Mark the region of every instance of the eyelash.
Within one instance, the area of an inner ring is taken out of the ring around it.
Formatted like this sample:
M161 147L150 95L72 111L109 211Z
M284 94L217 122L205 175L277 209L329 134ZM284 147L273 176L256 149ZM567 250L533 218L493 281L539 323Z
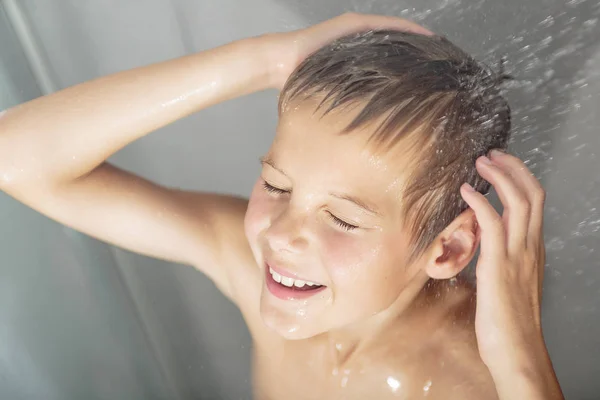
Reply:
M329 212L328 213L331 218L333 222L341 228L347 231L351 231L358 228L358 226L353 225L346 222L338 218Z
M265 181L264 183L263 181L263 186L266 191L273 194L282 194L289 193L288 191L275 187L269 184Z
M353 225L346 222L340 219L331 213L327 212L333 222L341 228L346 231L351 231L358 228L358 226ZM266 182L263 182L263 187L266 191L270 193L279 195L288 193L290 192L273 186Z

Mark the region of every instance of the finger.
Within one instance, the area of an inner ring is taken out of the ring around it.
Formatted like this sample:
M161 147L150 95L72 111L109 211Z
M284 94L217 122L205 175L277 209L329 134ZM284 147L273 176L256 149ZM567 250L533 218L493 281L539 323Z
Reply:
M541 304L542 299L543 285L544 276L545 268L545 248L543 245L543 232L540 235L540 246L538 246L539 255L538 256L539 262L540 262L538 270L538 298Z
M366 15L354 13L347 13L342 15L315 25L310 28L311 32L311 37L318 38L316 49L337 39L355 33L369 30L382 29L387 29L405 31L426 35L433 35L433 32L411 21L396 17L372 15Z
M361 29L359 30L380 29L385 29L405 31L426 35L433 35L433 32L414 22L409 20L397 17L377 15L367 14L349 13L344 15L348 18L355 20L355 25Z
M537 262L538 280L538 298L541 303L545 265L545 252L543 234L543 212L545 197L545 192L540 183L526 166L525 163L516 157L497 150L493 150L490 155L495 164L507 170L519 184L525 194L528 198L531 206L527 239L529 250L538 253L535 262Z
M494 186L504 207L503 218L507 236L507 244L509 252L516 251L520 251L526 247L526 242L527 238L531 206L528 199L520 185L515 182L512 176L501 167L492 163L487 157L483 156L476 161L477 169L480 175Z
M541 243L541 234L543 227L543 212L546 194L540 183L527 167L523 161L513 156L496 150L491 152L491 157L494 163L509 170L511 175L519 182L529 200L531 207L530 220L528 230L528 237Z
M481 232L481 250L482 256L492 256L490 257L500 256L504 257L506 254L506 239L504 225L500 216L485 197L481 193L477 192L467 182L461 186L460 192L464 200L474 212Z

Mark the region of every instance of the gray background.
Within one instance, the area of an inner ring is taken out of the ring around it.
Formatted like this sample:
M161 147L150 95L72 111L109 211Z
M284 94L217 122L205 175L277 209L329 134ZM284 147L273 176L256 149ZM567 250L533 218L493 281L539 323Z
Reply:
M546 339L562 386L568 399L600 399L600 269L600 186L598 153L600 149L600 7L597 0L463 0L329 0L85 0L0 0L0 109L102 75L210 48L242 37L303 27L346 11L370 12L414 18L493 65L505 54L509 71L517 77L509 91L515 126L511 150L527 161L548 191L545 233L548 255L543 317ZM0 395L4 399L250 399L250 338L238 312L202 275L187 267L173 265L125 252L76 233L24 207L4 194L0 194ZM152 134L125 148L111 159L114 163L161 183L184 188L248 195L259 168L257 159L268 147L276 125L276 92L263 92L213 107Z

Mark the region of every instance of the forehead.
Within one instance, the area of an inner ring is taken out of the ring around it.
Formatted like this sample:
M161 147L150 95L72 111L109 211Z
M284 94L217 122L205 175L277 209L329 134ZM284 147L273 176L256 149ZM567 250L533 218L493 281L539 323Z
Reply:
M275 139L268 155L298 184L308 180L314 185L329 186L328 190L339 190L352 191L354 195L368 196L370 200L382 203L388 207L397 207L408 170L407 154L398 147L387 151L378 150L367 141L378 124L377 120L372 124L348 133L342 133L360 110L356 108L337 109L324 116L320 111L315 112L316 102L305 102L282 109Z

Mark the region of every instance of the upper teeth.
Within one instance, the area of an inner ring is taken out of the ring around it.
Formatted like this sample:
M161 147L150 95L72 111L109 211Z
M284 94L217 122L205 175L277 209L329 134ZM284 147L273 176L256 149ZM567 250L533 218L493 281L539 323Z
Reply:
M294 279L289 277L283 276L276 272L271 268L269 268L269 271L276 282L280 283L285 286L290 287L295 286L300 288L306 285L311 286L320 286L320 285L310 281L306 281L298 279Z

